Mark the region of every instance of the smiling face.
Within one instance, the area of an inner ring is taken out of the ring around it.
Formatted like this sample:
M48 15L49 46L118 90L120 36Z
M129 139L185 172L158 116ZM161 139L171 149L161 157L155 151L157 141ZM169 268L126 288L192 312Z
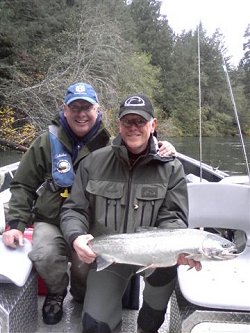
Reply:
M75 134L77 136L80 138L86 135L91 129L94 125L96 121L98 108L99 105L97 103L93 105L87 101L83 100L76 100L74 101L68 105L64 105L64 115L67 120L68 124L71 129Z
M154 132L156 125L156 119L152 118L149 122L142 117L135 114L129 114L119 119L119 128L121 136L128 150L134 154L138 154L142 152L146 149L150 135L150 134Z

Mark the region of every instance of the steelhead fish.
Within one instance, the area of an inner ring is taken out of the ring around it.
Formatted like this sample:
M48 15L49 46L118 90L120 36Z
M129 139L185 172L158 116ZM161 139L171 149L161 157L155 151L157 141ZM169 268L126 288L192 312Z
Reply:
M169 229L151 228L153 229L134 233L107 235L108 236L99 236L90 241L89 245L93 251L97 254L96 262L98 271L104 269L114 263L120 263L124 264L137 265L142 267L138 272L148 269L148 271L157 267L168 267L176 264L179 254L186 253L188 258L200 261L209 259L218 260L233 259L236 255L237 250L235 244L228 240L216 234L197 229Z

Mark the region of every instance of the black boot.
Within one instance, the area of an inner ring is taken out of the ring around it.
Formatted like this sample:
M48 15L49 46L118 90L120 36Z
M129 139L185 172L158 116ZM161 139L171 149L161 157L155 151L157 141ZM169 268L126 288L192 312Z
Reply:
M139 328L137 329L137 333L152 333L154 332L150 331L151 332L143 330ZM155 331L154 333L158 333L158 331Z
M50 325L54 325L58 323L62 319L63 311L63 302L65 297L68 291L64 291L63 295L52 294L48 293L45 299L42 310L43 320L46 324Z

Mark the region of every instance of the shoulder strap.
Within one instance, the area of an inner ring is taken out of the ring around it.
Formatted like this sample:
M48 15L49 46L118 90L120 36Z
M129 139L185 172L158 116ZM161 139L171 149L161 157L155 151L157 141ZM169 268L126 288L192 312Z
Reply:
M63 187L68 187L72 186L75 177L75 173L73 168L71 155L67 150L63 143L59 140L58 135L58 127L55 125L49 125L49 134L51 149L52 172L52 177L54 181L58 186Z

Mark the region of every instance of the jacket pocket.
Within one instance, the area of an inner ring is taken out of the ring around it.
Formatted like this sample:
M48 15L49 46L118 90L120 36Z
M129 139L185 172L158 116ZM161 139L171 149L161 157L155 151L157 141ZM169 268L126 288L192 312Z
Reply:
M122 208L124 200L124 184L108 181L99 181L90 180L87 185L86 190L89 194L91 203L94 208L92 212L93 216L93 222L96 228L104 230L109 228L109 232L112 231L116 232L120 230L120 226L122 219Z
M136 190L135 197L134 208L137 212L138 217L137 220L137 226L154 226L157 218L158 212L165 198L167 189L166 186L159 184L153 185L137 185Z
M46 190L43 195L38 197L34 207L34 211L36 216L36 219L44 221L49 221L54 224L59 225L59 220L60 208L63 202L63 198L60 196L61 190L55 191L57 192L52 192L48 190Z

